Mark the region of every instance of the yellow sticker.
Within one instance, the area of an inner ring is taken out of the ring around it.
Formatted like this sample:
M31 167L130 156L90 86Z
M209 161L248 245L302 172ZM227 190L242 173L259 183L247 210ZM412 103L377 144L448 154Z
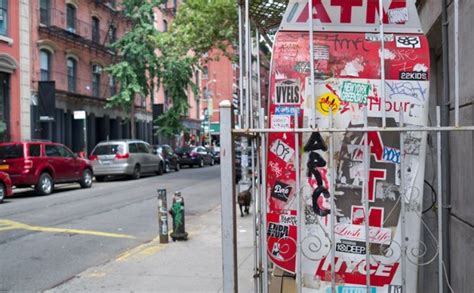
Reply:
M338 112L340 105L340 100L338 96L333 93L329 92L318 97L316 104L316 107L319 112L325 116L329 116L329 111L332 109L333 114L336 114Z

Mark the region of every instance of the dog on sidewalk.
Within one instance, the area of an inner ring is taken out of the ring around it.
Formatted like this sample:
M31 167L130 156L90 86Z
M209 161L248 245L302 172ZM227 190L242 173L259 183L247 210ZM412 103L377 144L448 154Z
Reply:
M252 189L252 184L250 184L249 188L246 190L239 192L238 196L237 201L238 202L241 214L241 217L245 216L244 215L244 209L246 214L249 214L249 210L252 198L251 187Z

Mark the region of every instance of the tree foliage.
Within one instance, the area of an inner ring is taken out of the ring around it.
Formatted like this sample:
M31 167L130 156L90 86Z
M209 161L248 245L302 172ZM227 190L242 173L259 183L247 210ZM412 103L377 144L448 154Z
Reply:
M166 0L124 0L122 4L123 13L131 22L130 30L112 46L118 51L119 62L106 69L116 78L121 88L119 92L108 100L108 106L121 106L125 109L131 109L135 95L149 96L155 87L162 86L166 91L173 105L155 121L159 127L159 132L169 136L179 133L182 129L180 119L187 111L189 107L187 93L190 88L196 95L198 88L192 81L194 69L198 65L199 57L213 48L218 48L225 52L233 39L237 28L236 3L232 0L188 0L179 7L176 17L169 32L160 32L155 29L155 9Z
M181 5L172 26L171 31L174 40L175 46L182 55L191 50L198 56L205 54L213 48L217 48L225 52L236 36L238 20L237 19L237 8L236 1L232 0L188 0Z
M146 96L150 94L153 84L148 80L160 79L161 72L160 69L162 60L157 56L156 51L155 38L158 33L154 26L154 13L153 8L161 4L162 0L151 0L147 1L137 0L124 0L122 4L122 13L131 22L131 27L126 34L112 45L118 54L118 62L107 68L108 72L120 83L120 91L108 100L108 106L120 106L127 110L131 108L136 94Z

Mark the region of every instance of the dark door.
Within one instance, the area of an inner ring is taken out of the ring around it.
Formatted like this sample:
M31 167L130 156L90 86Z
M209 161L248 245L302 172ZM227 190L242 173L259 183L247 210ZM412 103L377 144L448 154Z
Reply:
M5 73L0 71L0 141L4 142L9 141L10 137L9 132L9 114L10 94L10 90L9 86L10 82L10 74Z

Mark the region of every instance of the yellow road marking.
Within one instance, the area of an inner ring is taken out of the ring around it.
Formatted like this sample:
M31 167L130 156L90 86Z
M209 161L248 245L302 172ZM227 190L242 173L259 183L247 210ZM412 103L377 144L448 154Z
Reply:
M55 228L38 226L34 226L13 221L10 220L0 219L0 231L15 230L19 229L20 230L25 230L42 232L61 233L68 233L77 234L98 236L105 237L120 238L124 238L135 239L135 237L130 235L113 233L95 231L91 230L68 229L64 228Z

